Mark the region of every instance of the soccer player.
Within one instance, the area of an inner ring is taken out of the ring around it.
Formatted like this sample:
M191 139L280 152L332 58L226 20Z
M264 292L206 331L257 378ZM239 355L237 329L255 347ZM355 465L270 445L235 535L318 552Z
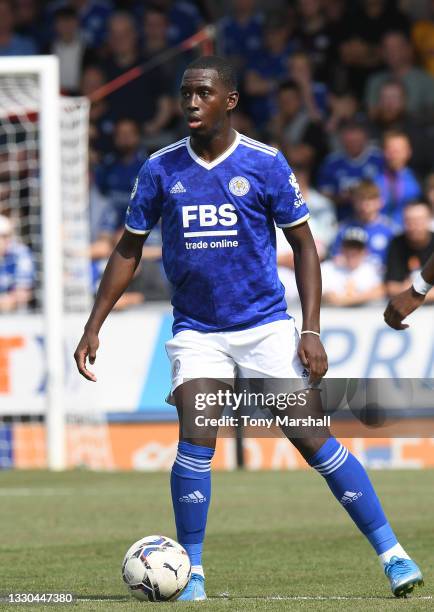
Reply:
M395 296L390 300L384 313L384 319L387 324L394 329L401 330L408 328L410 325L402 323L405 318L423 304L426 295L434 285L434 252L426 262L422 269L417 275L411 287Z
M74 356L81 375L94 382L96 378L85 362L94 363L99 342L98 334L103 322L129 282L139 262L145 238L157 221L162 218L163 258L166 272L174 288L174 336L166 345L172 368L172 389L180 420L180 441L170 480L178 540L186 549L192 562L192 577L180 600L206 600L201 557L211 493L210 469L216 441L217 428L202 429L189 423L196 407L192 401L199 395L229 390L227 379L242 378L302 378L307 368L312 385L327 372L327 358L320 339L321 278L318 257L307 221L309 214L295 178L280 151L239 134L231 128L231 113L238 103L234 70L225 60L211 56L195 60L184 73L181 88L181 104L191 135L151 155L142 167L131 196L124 233L109 260L91 314ZM364 468L353 455L324 428L318 436L290 438L309 464L325 478L332 492L376 551L395 595L402 596L422 582L422 573L402 548L388 522ZM297 283L303 312L303 322L300 337L286 309L283 287L276 273L275 223L282 228L293 250ZM222 408L208 402L202 415L220 416ZM187 423L191 430L185 435Z

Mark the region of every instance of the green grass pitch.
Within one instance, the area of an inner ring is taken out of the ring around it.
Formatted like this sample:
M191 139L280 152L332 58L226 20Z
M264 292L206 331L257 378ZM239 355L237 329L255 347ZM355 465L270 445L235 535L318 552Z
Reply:
M213 474L213 493L204 558L209 601L204 603L153 604L136 602L127 594L120 577L120 565L126 549L140 537L157 533L175 537L169 492L169 475L148 473L92 473L79 471L55 474L44 472L0 472L0 591L3 596L10 592L72 592L79 598L75 604L59 606L0 604L0 610L64 610L127 611L158 606L175 606L175 610L231 611L236 610L425 610L434 609L434 471L383 471L370 474L401 542L421 566L425 575L425 587L416 590L414 596L404 601L393 598L375 555L330 493L323 479L313 472L242 472Z

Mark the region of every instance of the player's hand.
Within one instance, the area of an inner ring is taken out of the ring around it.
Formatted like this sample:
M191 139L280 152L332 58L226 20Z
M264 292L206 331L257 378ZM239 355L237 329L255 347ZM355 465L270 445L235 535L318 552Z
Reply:
M99 346L99 341L98 336L96 333L89 331L85 331L75 351L74 356L78 370L82 376L91 381L96 382L96 377L94 373L87 369L86 364L86 360L88 359L90 364L94 364L96 357L96 352Z
M326 374L328 367L327 355L319 337L313 334L302 334L298 346L298 355L302 363L309 371L309 383L314 384L319 383L322 377Z
M384 320L392 329L401 330L408 328L409 324L403 324L402 321L411 313L415 310L423 303L425 296L416 292L412 287L402 292L390 300L384 314Z

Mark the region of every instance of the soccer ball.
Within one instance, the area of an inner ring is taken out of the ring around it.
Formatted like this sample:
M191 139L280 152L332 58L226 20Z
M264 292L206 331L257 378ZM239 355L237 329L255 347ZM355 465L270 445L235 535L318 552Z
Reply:
M132 595L139 600L156 602L176 599L188 584L191 574L191 565L189 557L185 549L177 542L169 538L158 535L143 537L133 544L126 553L122 566L122 577Z

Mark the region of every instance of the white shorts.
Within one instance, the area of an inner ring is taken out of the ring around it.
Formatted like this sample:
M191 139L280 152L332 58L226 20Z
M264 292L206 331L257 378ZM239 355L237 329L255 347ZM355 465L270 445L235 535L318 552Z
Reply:
M299 335L293 319L277 321L240 331L205 333L189 330L182 331L166 343L166 350L171 363L172 383L172 392L181 384L189 379L200 378L209 378L228 381L232 381L236 378L255 378L306 379L308 373L302 364L297 353Z

